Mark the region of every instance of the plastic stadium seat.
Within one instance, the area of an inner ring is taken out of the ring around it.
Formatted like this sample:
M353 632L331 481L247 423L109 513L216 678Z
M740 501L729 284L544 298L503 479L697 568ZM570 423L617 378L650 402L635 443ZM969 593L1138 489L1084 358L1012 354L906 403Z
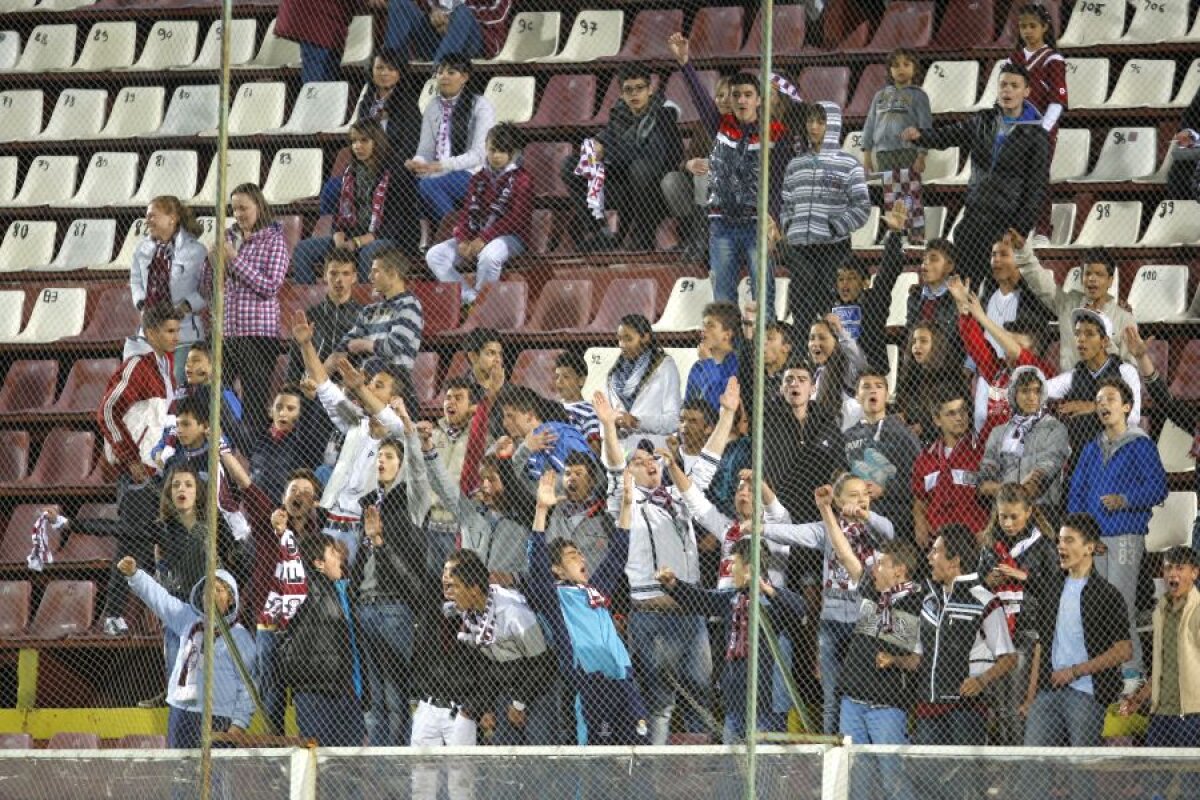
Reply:
M849 67L820 67L814 66L803 69L796 80L796 86L802 98L806 101L825 101L832 102L843 108L846 105L850 75Z
M63 389L54 405L45 411L57 414L72 414L93 413L98 407L103 396L109 379L121 365L119 359L79 359L74 362L68 375ZM93 322L99 317L110 317L105 308L98 305L93 312ZM126 296L126 305L132 305Z
M950 147L943 149L931 149L926 152L926 168L922 176L922 184L934 184L947 182L959 173L960 151L958 147Z
M1123 44L1151 44L1170 41L1179 41L1187 36L1189 3L1155 0L1135 5L1133 18L1128 29L1119 41Z
M262 155L260 150L227 150L226 190L231 192L234 187L244 183L261 184ZM187 201L189 205L212 206L217 202L216 194L217 188L217 157L215 153L209 166L204 183L194 197Z
M32 206L52 204L68 199L74 194L79 161L78 156L72 155L59 156L39 155L31 162L25 174L25 178L19 193L12 203L16 206Z
M345 119L349 92L349 85L341 80L332 82L310 82L301 87L295 99L289 119L282 127L263 131L263 133L273 135L311 135L342 125Z
M17 360L12 362L0 388L0 414L10 414L39 411L53 404L58 372L58 362L54 360Z
M0 735L0 749L9 750L24 750L33 749L33 740L31 735L27 733L5 733Z
M204 246L207 250L211 250L216 241L216 218L213 216L199 216L195 219L202 229L200 234L197 237L197 241Z
M98 207L124 205L129 204L137 188L138 154L131 152L102 152L93 153L77 193L73 197L52 205Z
M107 121L103 129L97 134L97 138L129 138L147 136L159 129L162 123L164 111L165 88L160 86L130 86L121 89L114 101Z
M18 162L16 156L0 156L0 206L6 206L11 205L16 193L18 170Z
M1095 203L1088 213L1078 237L1073 246L1082 247L1107 246L1111 247L1126 246L1137 240L1142 212L1142 203L1134 201L1101 201Z
M1083 128L1077 129L1060 128L1057 143L1050 167L1050 183L1068 182L1086 174L1091 146L1091 130Z
M69 69L74 58L77 34L77 27L73 24L59 24L55 25L38 25L30 33L20 58L12 70L22 72L42 72Z
M664 352L673 359L679 375L681 388L685 385L693 365L699 361L699 353L697 348L693 347L671 347L664 348Z
M55 556L56 562L67 563L109 562L113 560L117 553L118 542L114 537L106 536L98 536L75 532L70 535L67 542Z
M1108 95L1108 88L1110 64L1108 58L1067 58L1066 75L1071 108L1089 108L1103 107Z
M3 111L0 115L0 142L15 141L27 141L35 139L41 130L44 96L41 89L13 90L0 92L0 107Z
M162 150L152 152L148 158L138 191L125 205L144 206L157 196L167 194L188 198L195 194L197 181L198 155L195 150Z
M369 14L353 17L348 28L347 37L342 52L341 65L348 66L366 64L371 58L374 47L373 16Z
M1138 270L1130 287L1127 302L1132 309L1135 320L1139 323L1172 322L1184 319L1187 313L1189 268L1185 265L1143 265ZM1197 235L1198 228L1192 227L1193 235Z
M131 69L136 70L164 70L180 67L185 67L193 62L196 57L199 23L195 21L159 21L152 27L146 39L140 56Z
M932 42L931 47L939 50L968 50L973 48L988 47L993 39L995 20L995 10L992 0L950 0L946 5L941 16L942 21Z
M878 231L881 215L880 208L872 207L869 213L868 218L864 225L851 234L851 245L853 249L870 249L875 247L878 236Z
M774 277L776 306L775 311L775 318L784 321L789 321L789 311L787 307L788 293L791 279L786 277ZM737 303L740 308L745 308L748 303L752 302L753 296L748 275L739 281L737 289Z
M465 352L460 350L455 352L452 357L449 365L444 373L437 403L440 404L440 396L445 394L446 389L446 383L454 378L470 374L470 366L469 361Z
M1150 247L1166 247L1182 245L1193 245L1200 241L1200 203L1190 200L1163 200L1151 216L1150 222L1141 240L1137 242L1137 246Z
M257 53L250 62L242 66L246 68L265 69L273 69L299 67L301 61L301 49L298 43L278 37L275 32L277 20L272 19L268 27Z
M888 79L888 67L883 64L870 64L864 67L859 77L851 101L844 111L849 116L864 116L868 113L875 94L885 85Z
M972 160L969 155L962 167L952 175L938 180L937 183L941 185L950 186L960 185L964 186L969 183L972 170Z
M551 76L543 90L535 113L528 123L532 127L551 127L580 124L591 119L594 113L596 86L596 77L592 74L565 74Z
M29 638L51 640L87 633L94 617L95 585L92 581L52 581L47 584L28 632ZM47 748L54 749L75 749L81 747L99 748L99 737L92 734L55 733L51 738Z
M906 325L907 319L907 302L911 289L919 283L919 274L914 271L905 271L900 274L892 290L888 316L886 324L887 327L901 327Z
M624 12L620 10L609 10L587 9L579 12L572 23L567 41L560 53L537 60L548 63L566 63L587 62L616 55L621 47L624 18ZM665 38L666 32L659 35Z
M561 13L557 11L522 11L512 18L505 43L491 63L529 62L553 56L557 52L561 22Z
M628 35L621 50L614 58L624 60L670 60L674 58L667 44L668 32L683 31L683 11L676 9L647 9L639 12L633 22Z
M1178 92L1168 105L1171 107L1182 108L1187 106L1200 90L1200 57L1191 62L1185 73L1184 79ZM1200 19L1200 13L1197 18Z
M459 328L458 332L464 333L477 328L492 328L498 330L514 330L524 328L528 298L528 285L523 281L501 281L487 287L481 295L466 323Z
M1092 171L1085 176L1075 178L1079 182L1097 182L1126 181L1152 173L1156 168L1157 145L1157 132L1155 128L1113 128L1109 130L1099 157Z
M80 56L71 68L75 71L101 72L132 67L136 50L136 21L106 21L94 24L88 32Z
M737 57L742 48L743 15L745 11L739 6L732 7L704 7L699 9L694 17L689 37L691 57L698 60L714 58L728 58Z
M116 232L116 221L112 219L78 219L71 222L67 227L65 235L53 262L32 268L36 271L66 271L86 269L97 264L107 263L112 256Z
M1003 60L997 60L993 64L989 72L988 77L983 86L979 101L969 110L980 110L993 107L997 101L998 93L998 85L1000 70L1003 65Z
M230 63L233 68L250 62L254 55L254 49L257 30L257 21L252 18L232 20L230 39ZM178 68L197 70L216 70L221 69L222 23L219 19L210 25L195 61Z
M432 351L422 351L417 354L411 372L411 377L418 402L422 408L434 406L437 395L437 374L439 366L439 357L437 353Z
M283 124L286 101L286 86L280 82L263 83L247 82L240 86L234 98L228 120L230 136L246 136L255 135L270 129L277 129ZM205 131L205 135L215 135L215 130Z
M25 293L22 289L0 291L0 340L11 339L17 335L23 318L23 311L25 299Z
M1195 468L1195 460L1191 454L1194 439L1192 434L1187 432L1180 428L1168 419L1164 423L1158 439L1158 452L1165 471L1169 473L1192 472Z
M1139 177L1134 179L1134 183L1155 184L1163 185L1167 183L1168 175L1173 165L1177 145L1173 140L1168 143L1167 151L1161 164L1155 172L1149 175Z
M1181 355L1180 360L1175 369L1170 389L1172 396L1184 401L1195 401L1200 400L1200 339L1193 339L1187 343Z
M1058 41L1059 48L1070 47L1085 47L1116 42L1121 39L1124 29L1126 4L1118 2L1090 2L1086 3L1076 3L1062 35Z
M551 279L543 285L529 319L523 329L530 331L554 331L585 327L590 320L593 301L593 283L589 280Z
M2 581L0 585L0 639L24 634L30 620L32 587L29 581ZM21 748L6 746L0 742L0 749L27 749L28 745ZM9 734L19 736L28 734Z
M461 283L444 283L436 281L415 281L409 284L410 291L417 297L421 304L424 318L424 336L431 336L447 331L452 331L458 327L461 310Z
M118 748L129 749L144 750L165 749L167 745L167 741L165 736L160 734L127 734L117 741Z
M174 92L162 123L158 130L151 135L160 137L183 136L194 136L206 131L215 130L218 125L220 97L220 85L187 85L178 87Z
M1055 247L1064 247L1068 245L1073 237L1077 210L1075 203L1053 203L1051 209L1051 245Z
M861 163L864 161L864 150L862 146L862 131L850 131L845 136L842 143L842 150L852 155ZM873 176L868 175L866 180L871 181Z
M924 206L924 218L925 222L924 233L926 241L935 238L940 238L944 236L947 210L945 206Z
M110 271L130 271L134 251L144 236L144 219L138 218L131 223L118 253L110 263L92 266L91 270ZM140 321L136 324L140 325Z
M1164 107L1169 106L1175 71L1175 62L1170 60L1150 60L1130 59L1124 66L1112 94L1104 105L1109 108ZM1073 103L1071 107L1082 107Z
M320 190L322 179L322 169L323 151L317 148L305 149L280 149L276 153L263 188L264 195L267 201L274 205L285 205L301 199L315 197Z
M699 330L701 325L701 313L704 306L713 300L711 279L688 277L677 279L671 291L660 319L651 326L654 331L665 332Z
M965 205L960 206L959 210L953 221L950 225L947 235L948 240L952 242L954 241L955 230L959 224L963 219L965 215Z
M775 56L788 56L797 55L805 49L806 33L806 9L801 5L776 5L773 10L773 35L774 43L773 52ZM745 44L738 56L743 57L757 57L761 55L762 33L762 18L759 10L748 32Z
M1179 545L1191 545L1192 525L1197 513L1197 497L1195 492L1170 492L1164 504L1153 507L1144 549L1148 552L1160 552Z
M898 47L919 48L927 46L931 41L933 30L934 2L892 2L888 6L881 21L870 42L864 47L851 49L885 52L890 51Z
M549 209L533 209L531 221L530 240L528 246L528 252L535 254L544 255L550 252L556 245L555 236L555 216L553 211Z
M523 123L531 119L534 108L536 89L536 79L532 76L497 76L490 79L485 89L483 96L491 102L494 108L497 122Z
M101 744L99 735L91 733L74 733L60 732L53 735L47 745L47 749L63 750L100 749Z
M0 243L0 273L22 272L51 260L56 236L56 224L52 221L29 221L17 220L10 223L3 239Z
M44 12L62 12L93 5L96 0L36 0L36 10Z
M575 148L568 142L532 142L524 148L524 166L533 179L535 197L544 198L568 198L568 189L562 179L560 172L564 160L575 154Z
M0 71L6 71L14 69L19 60L21 49L21 35L16 31L3 29L0 33Z
M655 317L657 309L657 282L651 278L617 278L609 282L601 299L594 319L580 330L611 335L616 331L621 318L629 314L640 314L650 321Z
M514 365L510 379L511 383L524 386L547 398L554 398L554 377L555 361L564 351L560 349L526 349L521 351Z
M585 400L589 402L596 391L605 392L608 374L620 356L620 349L615 347L588 348L583 356L588 368L588 374L581 392Z
M975 61L938 61L929 64L925 71L922 87L929 97L932 113L941 113L968 111L974 107L976 102L976 88L979 77L979 63Z
M351 106L351 113L350 117L343 125L333 128L328 129L325 133L330 134L347 135L352 124L359 119L359 109L366 94L368 86L365 82L359 93L355 98Z
M86 288L44 288L38 294L29 319L24 328L14 337L0 337L0 342L34 344L53 342L63 338L76 335L82 331L86 304Z
M38 138L59 140L96 138L103 127L109 94L104 90L67 89L59 94L50 120L45 129Z
M664 89L666 97L679 107L678 123L685 124L699 121L699 112L688 89L682 71L672 72ZM710 96L715 92L715 88L719 78L718 72L714 70L705 70L697 73L700 82Z
M48 433L42 445L37 462L28 476L22 483L37 486L61 486L86 484L92 471L96 434L90 431L73 431L56 427Z
M11 484L24 479L28 472L30 437L27 431L18 431L6 430L0 432L0 484ZM25 545L29 546L28 532L32 523L32 517L26 527L26 534ZM12 528L16 514L15 509L11 519L8 528Z

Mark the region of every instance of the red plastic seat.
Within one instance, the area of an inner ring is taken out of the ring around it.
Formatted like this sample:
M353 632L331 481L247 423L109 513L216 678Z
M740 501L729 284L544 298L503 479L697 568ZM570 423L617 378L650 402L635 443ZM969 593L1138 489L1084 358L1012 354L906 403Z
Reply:
M91 477L95 445L95 434L89 431L74 431L57 428L48 433L43 441L37 462L27 478L22 481L22 485L49 486L62 486L85 485L92 483Z
M995 24L995 10L993 0L949 0L941 15L941 23L931 45L935 49L958 50L989 46L993 39Z
M1170 389L1172 395L1180 400L1191 401L1200 400L1200 340L1193 340L1188 342L1180 357Z
M439 366L439 357L436 352L424 351L417 354L411 373L411 377L418 402L423 407L432 406L437 395L437 374Z
M108 520L118 520L118 506L114 503L101 503L89 502L81 505L75 515L75 519Z
M679 107L679 113L678 122L682 124L696 122L700 119L698 110L691 95L682 72L676 71L671 74L666 84L665 96ZM708 95L713 97L720 74L714 70L706 70L698 73L698 77Z
M439 389L439 398L438 402L440 403L440 397L445 391L447 382L451 379L469 374L470 370L470 362L465 351L456 351L452 357L450 363L443 376L441 385Z
M863 69L856 84L855 91L851 100L844 110L846 115L857 116L866 116L875 95L888 81L888 67L884 64L870 64Z
M33 740L31 735L27 733L4 733L0 735L0 749L5 750L24 750L33 749Z
M525 329L532 331L553 331L584 327L591 320L593 285L590 280L570 280L552 279L544 284Z
M532 127L554 127L586 124L593 117L596 91L596 76L591 74L581 75L568 75L552 75L541 93L541 97L534 116L525 125Z
M280 223L283 232L287 243L289 255L293 252L298 241L303 238L303 218L298 215L285 215L281 216L276 216L275 220Z
M523 150L525 170L532 175L535 197L540 198L567 198L569 194L567 186L562 180L560 172L564 162L576 152L574 146L566 142L534 142L527 145Z
M704 7L699 9L694 18L689 38L691 57L696 59L725 58L737 57L742 47L743 15L743 7Z
M806 24L806 12L803 4L775 5L773 13L773 35L774 45L773 52L775 56L788 56L797 55L805 50ZM750 28L744 45L740 53L741 58L761 56L762 31L762 18L759 10Z
M541 255L549 253L555 245L555 221L554 212L549 209L536 209L532 212L531 229L531 240L528 252Z
M0 414L9 414L44 411L53 404L58 373L58 362L54 360L17 360L12 363L0 389Z
M107 562L113 560L117 551L117 542L115 538L106 536L96 536L75 532L68 537L67 542L60 552L55 553L55 562L73 563Z
M61 342L70 343L86 343L119 342L136 333L141 325L140 315L134 306L128 286L110 286L103 289L91 305L91 315L83 330L76 336L65 338Z
M614 335L621 319L628 314L640 314L650 321L657 318L657 282L649 278L616 278L609 283L600 302L598 310L592 322L579 330Z
M99 406L109 379L121 366L119 359L80 359L73 364L68 374L64 387L57 400L48 412L58 414L72 414L93 413Z
M51 581L46 587L27 636L34 639L54 640L87 633L94 618L95 594L95 584L90 581Z
M458 331L464 333L477 328L492 328L498 330L514 330L524 327L526 318L528 295L528 285L523 281L501 281L487 287L478 300L466 322Z
M32 589L31 583L27 581L6 581L0 583L0 638L7 638L24 634L29 623Z
M124 749L141 749L139 750L165 749L167 745L166 737L162 735L152 734L128 734L120 738L117 743L118 747Z
M611 59L618 60L667 60L674 59L667 43L667 38L671 33L683 30L683 11L678 9L665 9L663 10L644 10L639 12L634 20L620 52Z
M870 40L870 24L866 12L858 0L829 0L820 18L821 30L821 46L829 50L840 49L860 48Z
M1020 40L1018 32L1019 10L1025 3L1013 0L1005 23L991 47L1002 47L1006 49L1011 49L1017 46ZM1038 0L1046 8L1050 15L1056 38L1061 35L1061 0Z
M539 350L535 349L527 349L520 353L512 371L511 382L531 389L545 397L554 397L554 378L555 360L564 351L560 349Z
M101 744L100 737L93 733L61 732L53 734L47 745L47 749L60 750L91 749L100 749Z
M445 283L434 281L417 281L410 284L410 290L421 303L424 322L423 335L427 337L456 329L459 325L461 310L461 283Z
M284 283L279 294L280 318L280 338L290 341L292 320L296 312L305 311L321 302L326 297L326 288L323 283L313 284L299 284L288 281Z
M0 484L9 484L14 483L26 477L28 470L30 436L27 431L0 431Z
M6 565L19 564L24 565L31 550L31 536L34 520L48 507L53 507L52 504L21 504L14 507L8 519L0 546L0 564ZM51 530L49 534L49 543L52 549L58 546L59 536L57 531Z
M850 73L849 67L807 67L798 76L796 86L802 98L807 102L820 101L827 101L835 103L841 108L846 106Z
M888 6L880 23L869 43L863 47L850 47L844 48L876 52L886 52L898 47L919 48L926 47L932 39L934 10L934 2L894 2Z

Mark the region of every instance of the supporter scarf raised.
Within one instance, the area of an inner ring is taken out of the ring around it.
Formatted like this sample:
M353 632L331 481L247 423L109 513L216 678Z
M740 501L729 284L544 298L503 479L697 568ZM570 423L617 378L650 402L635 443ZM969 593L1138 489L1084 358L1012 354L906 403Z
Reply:
M738 593L734 602L725 656L727 661L743 660L747 657L748 647L749 597L748 592L743 591Z
M914 585L910 580L899 584L886 591L880 593L877 602L878 631L882 633L891 633L893 629L892 612L893 605L895 601L905 596L913 590Z
M596 153L595 140L587 137L581 144L579 161L573 173L587 178L587 190L586 203L594 218L602 221L605 217L605 193L606 169L603 161L598 159Z

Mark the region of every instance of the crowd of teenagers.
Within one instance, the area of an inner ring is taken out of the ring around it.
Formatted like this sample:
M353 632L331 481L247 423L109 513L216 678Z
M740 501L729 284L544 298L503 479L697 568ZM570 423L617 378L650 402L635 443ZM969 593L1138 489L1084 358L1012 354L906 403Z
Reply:
M1082 257L1082 291L1059 285L1035 252L1048 232L1048 165L1067 92L1045 9L1032 4L1019 15L1024 46L1000 69L997 105L953 124L933 126L913 52L896 50L863 132L866 165L840 149L841 112L833 103L808 103L779 75L771 120L759 120L763 87L746 72L723 78L710 95L691 66L685 37L669 38L707 131L684 146L674 113L641 65L625 67L610 123L562 168L578 195L577 241L588 248L651 247L659 221L673 215L690 252L709 261L716 300L703 308L698 361L682 375L643 315L627 314L612 333L620 355L604 376L571 348L556 358L552 398L506 379L516 352L501 332L475 327L461 340L468 370L445 381L440 417L422 420L410 372L422 346L423 308L411 291L419 249L438 280L460 283L468 306L528 244L532 192L516 127L495 122L486 99L466 92L470 58L439 53L436 96L419 118L393 94L407 56L380 53L350 139L352 158L323 194L335 218L330 236L303 239L292 253L258 186L240 184L231 193L233 224L215 246L225 251L225 386L214 386L206 332L213 256L198 241L194 214L174 196L154 199L130 275L141 323L96 412L110 461L118 470L118 523L43 516L45 524L120 538L102 614L104 633L127 636L130 593L162 619L170 745L197 746L204 682L215 684L214 726L237 735L257 710L235 654L253 677L266 730L281 733L289 697L300 733L324 745L625 744L746 739L752 529L762 523L759 731L786 731L790 714L818 686L820 731L867 743L1099 745L1108 707L1122 714L1149 711L1148 744L1180 747L1200 737L1200 555L1185 545L1165 552L1158 600L1143 562L1150 515L1169 493L1158 449L1142 428L1142 395L1165 417L1200 436L1200 413L1172 396L1114 287L1117 265L1103 249ZM923 239L919 183L927 148L966 147L975 166L954 240ZM782 322L773 295L737 304L737 277L757 269L758 148L772 146L771 253L793 275ZM203 669L206 494L218 483L218 607L229 628L216 638L213 674ZM887 234L875 276L851 256L849 238L871 211L866 177L883 170ZM907 244L923 247L919 284L909 294L894 388L889 386L886 321ZM761 520L754 520L748 413L756 351L766 374ZM287 277L325 283L324 300L282 320L278 292ZM940 792L884 759L879 770L898 798ZM274 389L269 372L281 328L291 334L286 384ZM1153 607L1151 647L1143 648L1136 615ZM210 403L222 397L221 437L210 436ZM431 241L444 219L456 219L450 239ZM753 342L755 315L766 315L764 342ZM361 280L371 283L370 304L353 299ZM1056 323L1060 356L1046 356ZM585 398L589 376L604 388Z

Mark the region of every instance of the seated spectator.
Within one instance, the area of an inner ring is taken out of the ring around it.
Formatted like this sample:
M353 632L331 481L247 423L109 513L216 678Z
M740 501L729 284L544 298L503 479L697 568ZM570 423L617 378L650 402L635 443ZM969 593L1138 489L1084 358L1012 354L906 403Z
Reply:
M204 577L193 586L187 602L175 597L136 564L134 557L124 556L115 566L131 589L162 622L166 635L179 638L175 648L178 654L169 671L167 701L169 708L167 735L168 748L197 749L201 746L203 713L207 681L212 680L212 730L236 735L244 733L249 727L254 708L250 693L235 665L230 644L236 649L243 665L249 670L254 670L256 652L254 639L238 621L240 606L237 581L225 570L216 571L214 607L225 619L229 627L229 637L216 635L214 644L212 676L206 674L203 644L206 616L202 608L204 593Z
M949 389L931 405L933 422L940 435L918 455L912 470L913 516L915 540L921 549L927 550L941 527L957 523L973 532L982 531L987 523L987 511L977 498L977 484L984 443L970 428L968 403L960 391Z
M491 59L501 50L507 36L513 0L466 0L460 3L449 0L392 0L389 4L384 46L396 53L401 62L413 61L440 64L452 54L459 54L466 59Z
M416 177L420 204L420 216L428 225L431 233L422 233L421 246L427 246L431 235L445 216L453 212L465 196L470 178L484 166L486 159L486 136L495 123L495 111L490 102L482 96L467 92L466 87L472 72L470 56L451 51L438 60L435 75L438 94L423 112L420 139L414 156L403 164Z
M593 452L583 435L569 420L566 410L559 404L542 397L527 387L509 384L503 387L496 396L496 403L502 410L504 428L517 449L512 455L515 465L528 480L535 483L548 468L560 473L564 471L567 457L575 451L591 456Z
M382 299L361 309L352 327L346 332L335 348L335 354L349 354L359 365L371 356L406 371L411 370L420 346L424 323L423 312L420 301L408 288L410 265L407 258L396 248L381 249L376 252L371 264L370 280L375 294Z
M628 235L632 250L655 250L655 236L659 223L668 216L670 208L685 206L691 198L684 187L668 179L682 159L682 136L677 120L677 108L668 104L663 92L651 92L652 73L644 64L632 63L622 68L619 74L621 95L610 111L609 122L599 134L582 142L579 155L569 157L562 167L562 178L582 204L575 206L574 238L580 250L612 250ZM605 213L607 209L617 210L622 233L615 236L610 234ZM679 196L666 199L667 191L674 191Z
M895 397L897 410L922 442L929 443L939 434L933 422L932 404L947 391L967 392L967 382L958 355L958 346L951 343L950 337L940 326L930 322L920 322L910 328L900 358Z
M354 325L363 306L354 300L352 294L357 281L356 257L350 249L334 248L325 256L323 273L326 295L321 301L305 310L306 316L314 328L313 342L322 363L326 363L346 334ZM290 346L286 380L290 383L299 383L304 376L304 360L299 344L293 341Z
M470 177L460 219L451 238L431 247L425 255L430 270L441 282L462 283L461 299L464 306L472 305L486 286L499 281L504 265L512 258L523 253L529 241L533 201L533 181L520 162L521 138L517 128L509 123L500 123L487 134L487 158L485 166ZM473 263L476 277L472 282L457 271Z
M649 321L640 314L630 314L621 319L617 329L617 336L620 353L606 379L606 398L617 414L616 422L623 448L628 449L643 438L648 438L656 448L665 442L665 437L675 430L681 406L680 375L673 358L658 344Z
M323 263L330 250L342 248L354 251L359 280L367 281L372 262L380 251L394 246L391 241L392 233L411 222L403 205L403 192L393 194L390 189L392 168L388 150L389 144L386 133L377 121L372 119L360 119L350 125L349 138L352 157L344 172L331 236L306 238L297 244L293 256L293 278L297 283L310 284L315 282L318 264Z
M738 369L738 358L735 349L740 329L740 312L734 303L715 302L707 305L702 311L701 347L706 355L692 366L687 379L684 395L685 400L698 398L708 403L714 412L719 408L719 399L730 377L736 376Z
M430 427L433 445L450 480L456 484L460 481L469 438L468 431L474 413L479 391L472 378L466 375L453 378L447 381L442 404L443 415ZM435 573L454 550L460 529L453 512L442 505L440 498L434 496L424 526L428 541L430 570Z
M554 371L554 390L567 413L572 425L582 433L595 454L599 455L602 437L600 425L593 406L583 398L582 389L588 378L588 366L585 360L576 350L565 350L556 357Z
M822 318L815 319L809 327L808 340L808 357L815 370L814 400L830 414L835 416L843 428L853 425L861 415L861 409L857 407L854 398L859 371L866 365L856 341L847 333L836 314L828 313ZM822 393L823 385L829 387L828 392Z

